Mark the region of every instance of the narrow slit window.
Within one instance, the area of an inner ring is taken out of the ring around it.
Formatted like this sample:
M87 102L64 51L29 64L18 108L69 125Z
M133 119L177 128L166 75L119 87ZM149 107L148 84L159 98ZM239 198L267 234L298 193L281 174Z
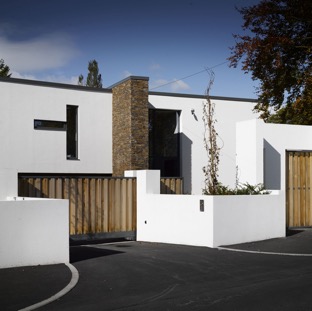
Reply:
M78 107L69 105L67 107L67 159L78 159Z
M59 131L66 131L66 122L61 121L43 120L35 119L34 122L34 129L38 130L42 130Z

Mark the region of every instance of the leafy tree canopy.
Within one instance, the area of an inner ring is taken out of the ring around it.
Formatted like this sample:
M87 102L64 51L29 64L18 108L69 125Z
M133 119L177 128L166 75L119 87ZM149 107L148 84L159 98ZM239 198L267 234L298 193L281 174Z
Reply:
M0 59L0 77L9 77L12 75L9 73L10 69L7 65L6 66L3 59Z
M81 74L78 79L78 85L84 85L89 87L102 88L102 80L101 75L99 72L98 64L96 60L90 60L88 64L88 73L87 77L86 82L84 80L84 76Z
M255 106L255 110L261 113L262 118L269 121L278 122L300 124L312 124L312 13L312 0L262 0L259 4L238 9L244 19L243 30L248 34L242 35L234 35L236 43L229 58L231 67L237 67L241 60L242 69L247 73L252 73L252 80L259 80L260 84L258 91L259 103ZM277 114L269 117L273 107Z

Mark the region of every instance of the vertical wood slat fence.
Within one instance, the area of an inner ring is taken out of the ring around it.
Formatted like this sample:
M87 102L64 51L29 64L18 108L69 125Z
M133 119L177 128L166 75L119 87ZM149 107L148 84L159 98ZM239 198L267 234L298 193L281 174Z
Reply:
M19 196L32 197L69 199L69 211L70 235L89 234L136 231L136 178L131 178L81 177L19 177Z
M286 170L287 174L286 179L286 217L287 227L301 227L312 226L312 156L312 152L298 151L289 152L286 153Z
M183 178L179 177L168 177L166 178L162 177L161 180L160 193L163 194L183 194Z
M70 235L90 234L120 232L136 231L136 178L128 178L94 177L60 176L20 176L18 184L18 195L26 197L69 199L69 209ZM161 178L161 193L166 194L183 194L183 178Z

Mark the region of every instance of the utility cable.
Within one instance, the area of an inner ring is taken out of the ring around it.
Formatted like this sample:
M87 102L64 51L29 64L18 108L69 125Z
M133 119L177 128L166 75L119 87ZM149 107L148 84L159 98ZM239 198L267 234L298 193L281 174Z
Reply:
M176 80L171 81L167 83L160 85L156 87L150 89L152 90L166 86L170 84L178 82L199 74L205 72L210 73L208 72L215 68L219 66L223 65L229 62L229 60L223 62L218 64L211 67L208 67L200 71L187 76L181 78Z

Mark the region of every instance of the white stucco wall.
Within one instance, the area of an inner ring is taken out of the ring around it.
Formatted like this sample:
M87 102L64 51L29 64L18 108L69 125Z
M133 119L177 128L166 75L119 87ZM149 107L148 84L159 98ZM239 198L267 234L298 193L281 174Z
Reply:
M204 177L202 169L207 163L207 157L203 142L204 134L204 127L202 119L202 114L204 98L187 97L183 97L164 95L149 95L149 104L156 109L160 109L181 110L180 122L181 140L182 172L182 176L185 178L184 183L186 193L201 194L204 186ZM215 117L217 121L216 126L217 131L220 138L218 143L221 148L220 157L219 173L220 181L226 185L234 186L235 182L236 148L236 122L253 119L259 117L252 111L255 104L255 102L213 99L212 100L215 105ZM194 115L190 112L194 109Z
M247 182L253 185L255 185L259 183L263 183L263 145L258 138L257 125L260 121L249 120L242 122L238 122L236 126L236 160L238 180L241 184Z
M33 85L0 81L0 88L1 99L0 104L0 140L1 144L0 161L2 168L15 168L18 172L71 173L112 173L112 94L107 92L89 91L83 91L75 89ZM34 130L34 119L61 121L66 121L66 105L78 106L78 160L67 160L66 153L66 131Z
M143 241L214 247L256 241L285 236L285 214L284 210L285 202L283 193L278 192L267 195L210 196L204 195L159 195L159 182L160 172L155 170L147 171L128 171L126 176L137 176L137 241ZM200 210L200 201L204 201L204 211Z
M43 265L65 263L69 263L69 227L68 204L68 200L30 199L19 198L15 200L0 201L0 268L16 267L21 266Z
M12 169L0 169L0 268L35 265L42 265L64 263L69 263L69 217L68 200L21 198L17 197L17 171Z
M30 173L103 173L108 174L112 173L112 93L106 90L100 91L93 91L67 86L62 87L52 84L16 82L10 78L11 82L1 81L0 86L1 99L0 106L0 136L1 148L5 151L0 153L0 168L15 169L19 172ZM158 109L181 110L180 119L181 145L181 174L184 178L184 188L187 193L201 194L204 186L204 175L202 169L207 163L207 156L203 141L204 129L202 118L202 112L204 97L174 94L150 93L149 98L149 106ZM234 186L235 182L236 148L236 122L258 118L252 110L256 102L230 99L213 98L212 101L216 106L215 110L216 126L219 137L220 154L219 177L220 181L226 185ZM78 160L67 160L66 155L66 131L34 130L34 119L66 121L66 105L78 106Z
M245 195L213 196L213 212L214 238L213 242L214 247L224 245L229 245L263 240L282 237L285 237L286 233L285 224L286 224L285 211L285 196L283 191L277 191L267 195Z
M239 168L239 176L241 182L248 182L252 184L264 183L267 189L281 190L285 190L285 173L286 165L285 158L287 150L312 150L312 126L287 125L279 124L271 124L265 123L261 120L251 120L249 121L241 122L237 124L237 164Z
M15 197L17 196L18 188L18 177L17 170L11 169L1 169L0 167L0 200L6 200L8 196L9 197Z

